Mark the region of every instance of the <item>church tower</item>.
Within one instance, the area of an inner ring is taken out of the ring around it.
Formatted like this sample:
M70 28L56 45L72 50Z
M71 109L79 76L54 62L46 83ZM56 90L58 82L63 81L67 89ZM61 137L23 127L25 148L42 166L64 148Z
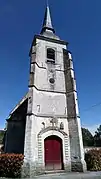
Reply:
M24 149L24 153L25 157L24 166L29 167L30 176L34 174L32 173L53 170L79 171L83 171L86 170L86 165L84 159L84 153L82 139L81 127L79 114L78 109L78 104L76 86L76 81L74 75L72 56L71 52L68 49L68 43L62 40L57 36L56 36L54 28L53 29L49 6L47 4L45 15L41 32L39 35L35 35L32 43L29 55L30 57L30 68L29 91L28 104L26 122L25 138Z

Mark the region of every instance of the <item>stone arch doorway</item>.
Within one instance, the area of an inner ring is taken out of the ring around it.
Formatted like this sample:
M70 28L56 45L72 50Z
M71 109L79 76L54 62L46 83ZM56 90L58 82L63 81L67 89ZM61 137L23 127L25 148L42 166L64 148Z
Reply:
M62 139L60 137L53 135L51 135L44 139L44 153L45 169L48 170L60 170L64 169L63 162L63 154Z

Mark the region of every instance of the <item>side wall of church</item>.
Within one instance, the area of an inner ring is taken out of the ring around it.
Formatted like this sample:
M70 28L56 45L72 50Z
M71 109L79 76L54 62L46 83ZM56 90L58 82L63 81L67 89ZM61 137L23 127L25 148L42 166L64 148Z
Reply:
M5 141L5 152L8 153L22 153L23 155L24 151L24 146L25 130L26 121L27 105L27 101L25 101L12 115L10 119L8 120L7 129Z

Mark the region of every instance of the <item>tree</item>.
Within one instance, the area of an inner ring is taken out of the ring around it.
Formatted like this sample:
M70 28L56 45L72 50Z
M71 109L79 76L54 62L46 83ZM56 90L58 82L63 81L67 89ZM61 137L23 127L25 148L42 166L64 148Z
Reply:
M2 143L4 135L4 131L2 130L0 130L0 145Z
M95 131L94 140L94 145L97 147L101 147L101 124L97 129L97 131Z
M6 133L6 129L2 130L0 130L0 144L2 144L2 148L1 146L0 151L2 153L4 153L5 141Z
M84 147L89 146L94 146L94 138L90 131L88 129L82 128L82 129L83 143Z

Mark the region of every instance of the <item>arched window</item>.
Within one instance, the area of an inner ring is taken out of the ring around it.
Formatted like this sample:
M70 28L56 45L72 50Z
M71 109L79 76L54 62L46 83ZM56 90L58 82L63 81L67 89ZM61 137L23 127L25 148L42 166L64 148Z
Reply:
M55 63L55 50L50 48L48 48L47 51L47 62Z

